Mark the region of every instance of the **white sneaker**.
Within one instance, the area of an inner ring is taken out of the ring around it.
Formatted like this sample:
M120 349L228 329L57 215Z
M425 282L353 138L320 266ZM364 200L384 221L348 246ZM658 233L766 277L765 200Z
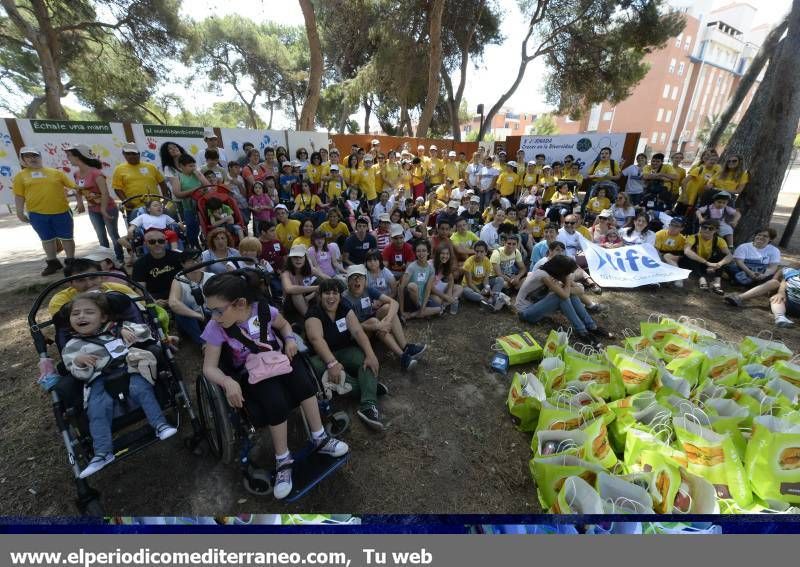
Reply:
M346 454L349 450L349 446L344 442L326 435L321 439L313 441L318 448L317 451L322 454L328 455L332 457L340 457Z
M290 457L277 463L277 467L275 483L273 490L273 494L276 499L283 499L291 493L293 485L292 484L292 469L293 461Z
M781 328L785 328L790 327L794 325L794 323L784 315L777 315L775 318L775 325Z
M113 452L111 452L104 455L95 455L90 461L86 468L79 474L79 478L83 479L97 472L115 460L115 456Z
M178 431L176 428L166 423L158 427L157 434L158 438L163 441L175 435Z
M683 288L684 286L684 282L681 280L676 280L678 281L674 281L673 283L676 288Z

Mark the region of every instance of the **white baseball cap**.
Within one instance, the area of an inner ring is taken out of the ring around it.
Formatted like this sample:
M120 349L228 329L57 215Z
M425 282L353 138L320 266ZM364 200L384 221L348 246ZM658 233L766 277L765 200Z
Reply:
M452 208L456 208L456 210L459 206L459 202L456 200L450 200L447 206Z
M448 152L448 157L456 157L457 155L458 154L454 151L452 150Z
M19 155L21 156L25 154L31 154L41 156L41 152L37 149L34 147L28 146L26 146L21 148Z
M404 235L404 230L401 224L392 224L390 228L390 237L394 238L395 237Z
M437 146L433 144L431 144L429 148L431 150L438 150Z
M204 128L203 138L206 139L218 138L213 129L214 128Z
M129 143L124 144L122 147L122 152L125 153L135 153L139 155L140 151L136 143L129 142Z
M279 204L275 206L275 210L284 210L288 212L288 209L286 205L282 204Z
M360 275L366 278L367 272L365 266L361 264L355 264L347 267L346 275L347 279L355 275Z
M296 245L291 247L288 257L305 257L307 249L304 245L300 244L301 245Z

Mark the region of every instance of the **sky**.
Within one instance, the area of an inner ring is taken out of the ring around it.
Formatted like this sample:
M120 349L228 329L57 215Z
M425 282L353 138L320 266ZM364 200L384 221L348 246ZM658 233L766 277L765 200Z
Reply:
M475 112L477 104L483 103L487 111L512 84L518 70L521 42L526 31L526 20L521 16L516 0L496 0L505 13L501 29L505 39L501 45L488 46L481 61L470 63L464 97L471 112ZM289 0L197 0L183 2L182 15L195 19L206 17L210 15L247 14L257 21L272 21L286 25L305 25L298 1ZM529 64L523 81L505 105L519 112L539 113L550 109L540 89L545 70L543 62L535 59ZM160 93L170 92L181 96L191 111L209 108L213 103L237 99L230 87L223 86L221 94L207 92L198 86L185 87L182 67L176 66L172 84L161 88ZM790 7L792 0L753 0L754 5L760 6L753 25L777 22ZM279 129L293 128L293 120L277 111L272 127ZM730 0L713 0L712 7L716 8L732 2ZM354 115L359 124L363 124L363 115ZM685 4L688 0L670 0L679 4ZM75 102L68 100L68 104L75 106ZM266 111L262 111L262 117L266 116Z

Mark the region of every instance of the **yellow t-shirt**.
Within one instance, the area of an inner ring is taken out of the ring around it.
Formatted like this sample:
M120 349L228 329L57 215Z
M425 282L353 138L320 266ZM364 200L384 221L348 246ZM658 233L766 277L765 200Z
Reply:
M292 246L296 246L300 245L305 246L308 250L311 246L311 241L309 237L303 236L297 236L292 242Z
M721 169L718 163L710 168L707 168L701 164L695 166L690 169L687 175L689 179L687 182L685 190L683 190L678 200L682 203L690 205L694 205L698 196L704 189L706 185Z
M551 201L556 191L556 185L557 179L553 176L539 176L539 183L543 185L545 184L549 185L545 189L542 198L544 202Z
M494 271L490 259L485 256L479 263L475 256L471 256L463 263L463 270L465 274L470 273L472 275L473 283L480 286L490 277L494 277ZM468 284L466 274L462 281L463 286Z
M320 183L320 182L324 169L323 165L317 165L309 164L306 169L306 177L311 183L316 184Z
M444 161L439 158L429 158L428 163L428 167L430 178L430 182L434 184L442 183L444 180Z
M571 174L573 173L564 173L560 178L561 180L568 181L573 180L571 181L576 181L579 187L583 182L583 176L579 173Z
M670 189L672 193L677 197L680 191L680 186L687 174L687 170L683 167L677 166L672 165L673 172L677 174L679 177L670 184Z
M411 181L412 185L418 185L423 182L426 175L426 170L424 163L412 167L412 172Z
M528 189L532 187L537 184L538 178L538 174L534 172L532 173L526 172L521 179L521 183L524 188Z
M337 223L336 227L332 227L329 221L325 221L317 228L326 235L326 243L336 242L341 237L347 237L350 235L350 231L345 223L341 221Z
M544 234L544 230L547 225L549 221L546 219L539 220L533 219L528 222L528 229L532 237L537 239L542 238Z
M611 204L610 200L605 197L601 198L597 197L592 197L589 201L587 205L587 210L595 214L599 214L602 210L610 208Z
M658 251L663 253L678 252L683 252L686 244L686 238L682 233L675 236L670 236L667 229L663 229L655 233L655 247Z
M293 242L299 235L300 227L300 221L291 219L285 224L279 222L276 227L276 237L286 249L290 249Z
M125 198L148 194L161 194L158 190L158 186L164 179L163 175L153 164L141 161L138 165L133 165L126 163L119 164L114 170L111 183L113 189L123 194ZM128 208L134 208L142 205L144 203L137 199L128 203Z
M699 256L706 260L707 260L711 257L712 249L712 239L705 240L696 235L691 235L686 238L685 244L693 248L698 238L699 240L696 250L694 250ZM727 244L722 237L716 236L718 250L726 255L729 251Z
M69 287L58 292L52 297L48 306L48 310L51 316L56 314L62 306L66 304L74 298L79 292L73 287ZM100 286L101 290L105 292L110 291L115 291L123 293L131 297L136 297L139 295L129 287L123 284L111 282L103 282Z
M325 192L327 196L329 202L334 200L340 196L344 190L344 184L339 178L330 180L326 183Z
M504 171L499 176L496 184L502 197L513 195L519 182L519 178L517 174L512 172Z
M348 187L353 186L360 186L360 177L361 171L356 168L345 168L340 171Z
M437 199L446 203L450 200L450 195L455 187L448 188L446 184L441 184L436 190L436 195Z
M671 165L664 163L658 172L654 171L651 165L647 165L642 169L643 175L647 175L655 173L668 174L674 174L675 172ZM664 179L664 186L668 188L671 186L671 182Z
M744 171L738 179L732 177L722 178L720 177L721 173L717 173L711 178L710 182L713 187L718 190L723 190L735 194L740 193L737 189L740 184L747 184L749 181L749 175L747 171Z
M453 179L455 185L458 181L461 176L461 173L458 162L455 161L451 162L445 162L444 166L444 170L445 178L449 178Z
M412 174L412 170L400 169L398 176L398 182L399 186L407 192L411 189Z
M376 183L376 171L374 167L364 169L361 173L359 180L359 185L367 200L373 200L377 198Z
M563 204L571 202L574 200L574 196L570 190L565 193L556 192L552 195L551 199L553 203L557 202Z
M595 163L593 163L588 170L590 175L594 175L599 176L605 179L618 176L620 173L619 164L617 160L602 160Z
M579 225L576 227L576 231L589 241L592 241L592 237L590 232L588 228L583 225Z
M384 169L384 173L382 179L383 183L383 187L389 187L393 188L397 186L400 175L400 167L397 163L387 162Z
M12 180L12 187L14 194L23 197L25 201L25 208L30 212L49 215L65 213L70 209L66 197L65 188L76 188L75 182L62 171L44 167L35 169L26 168L19 172Z
M457 231L453 233L450 238L451 241L454 245L463 246L470 248L479 240L478 236L471 231L467 230L463 236Z
M311 195L309 198L301 193L295 197L295 206L299 208L300 211L314 211L317 207L321 207L322 203L318 195Z

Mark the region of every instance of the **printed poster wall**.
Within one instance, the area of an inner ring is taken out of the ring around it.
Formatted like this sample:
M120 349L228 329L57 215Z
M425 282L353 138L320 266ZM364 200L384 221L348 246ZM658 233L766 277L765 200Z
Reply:
M520 140L520 149L524 150L526 162L534 159L535 154L545 154L547 164L561 159L568 154L572 154L581 168L581 173L586 175L590 164L597 158L602 147L610 147L612 151L612 159L619 161L622 153L626 137L626 133L583 133L570 135L536 136L522 136Z
M121 149L126 141L122 123L78 121L34 120L21 119L16 121L25 146L35 146L42 154L43 166L71 172L71 166L67 158L65 149L74 144L83 144L89 147L103 164L103 170L107 176L111 175L115 166L123 161Z
M5 120L0 119L0 204L11 205L14 203L14 198L11 185L12 178L20 169L19 161L8 129Z
M329 136L327 132L318 132L302 131L298 132L292 131L287 131L288 141L288 149L291 159L296 159L296 151L301 147L306 148L310 156L313 151L317 151L322 148L328 149L329 145Z
M286 147L286 132L282 130L255 130L243 128L220 128L222 144L226 151L227 156L229 160L236 160L245 156L242 148L243 144L249 142L253 144L255 148L259 149L263 159L263 152L265 148L270 147L274 148L280 146Z
M194 157L199 165L205 162L204 154L206 147L203 137L204 127L173 126L141 124L131 124L135 141L142 153L142 160L155 164L160 170L162 166L159 154L160 146L166 142L173 142L183 147L185 151Z

